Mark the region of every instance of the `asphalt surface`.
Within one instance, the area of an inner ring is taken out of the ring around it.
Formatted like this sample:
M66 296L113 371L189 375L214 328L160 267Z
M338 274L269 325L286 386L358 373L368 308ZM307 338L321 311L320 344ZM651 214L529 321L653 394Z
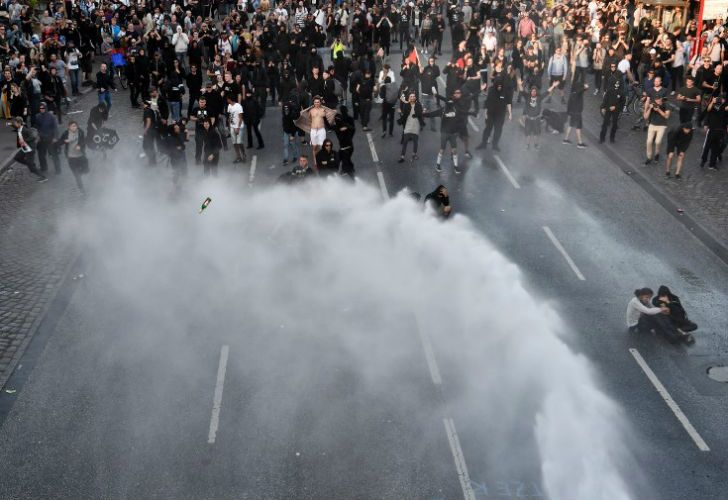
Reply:
M0 431L0 498L464 498L443 418L453 418L475 498L545 498L540 459L530 429L499 424L478 402L459 397L470 382L460 354L470 348L461 332L451 331L431 338L442 379L441 388L433 385L414 319L401 311L384 312L365 303L352 310L303 315L294 332L261 315L245 315L233 328L223 320L178 328L172 319L145 324L125 308L125 297L103 278L101 256L89 255L76 268L88 278L67 282L60 294L68 305L46 318L47 334L38 336L22 377L16 374L5 387L18 390L0 398L5 418ZM465 161L463 174L453 174L446 157L442 175L433 170L440 133L423 131L418 163L397 164L399 140L371 132L379 164L374 163L365 133L357 131L355 162L359 179L394 194L405 188L425 194L441 182L449 188L455 211L470 218L474 227L520 269L525 286L541 302L556 310L564 322L563 341L592 362L600 387L620 405L628 423L629 458L622 473L637 499L720 499L725 497L727 386L707 379L707 367L728 362L728 271L723 263L594 144L584 151L560 144L560 137L544 134L540 151L522 149L523 134L515 119L506 125L497 161L491 150L475 152L480 133L471 128L473 160ZM700 325L694 348L672 347L655 338L629 335L624 328L624 309L635 287L668 285L681 296L692 319ZM349 325L351 333L375 344L385 332L402 332L397 372L388 380L366 378L371 371L345 349L327 327L331 313ZM227 179L240 185L241 194L265 189L281 174L279 113L269 107L263 126L267 149L254 151L257 169L250 184L250 165L222 167ZM701 452L629 352L636 348L710 449ZM135 150L141 117L126 109L126 99L118 94L111 121ZM207 442L222 345L229 349L216 443ZM107 170L144 162L121 151L107 162L94 161L96 182L104 182ZM172 354L166 342L144 342L150 329L164 331L162 338L175 341ZM503 428L511 430L508 448L492 448ZM574 265L569 264L551 238L558 241ZM191 180L202 174L191 165ZM473 121L482 130L482 115Z

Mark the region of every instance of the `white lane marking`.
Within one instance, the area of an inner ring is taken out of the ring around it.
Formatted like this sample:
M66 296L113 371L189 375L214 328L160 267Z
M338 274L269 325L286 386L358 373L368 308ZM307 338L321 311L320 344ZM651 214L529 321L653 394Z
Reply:
M580 281L585 281L585 277L581 272L563 246L560 242L555 236L552 231L548 226L543 226L543 229L548 237L552 243L562 255L577 277Z
M379 159L377 154L372 136L370 132L367 132L367 138L369 146L373 160L375 163L379 163Z
M471 115L468 119L468 121L471 127L475 132L479 132L479 127L476 122L474 118Z
M444 88L446 87L446 82L441 75L440 77L439 75L438 79L437 79L441 86Z
M389 196L387 188L385 182L383 174L381 171L377 171L377 176L379 184L381 194L384 200L388 200Z
M659 394L674 414L700 450L705 452L710 451L709 447L687 418L678 405L672 398L666 389L635 347L628 350L632 355L637 363L646 375Z
M443 419L448 439L465 500L475 500L475 494L471 486L471 482L458 436L454 425L454 421L450 418Z
M73 110L75 111L70 111L64 114L68 115L71 115L76 114L83 113L83 110Z
M221 349L220 358L217 375L217 379L215 388L210 425L208 436L208 443L213 444L215 443L219 422L219 418L221 407L226 368L229 352L229 345L223 345Z
M249 184L251 187L254 181L257 164L257 155L253 155L251 160L251 164L249 178Z
M437 363L433 348L428 334L421 329L420 323L416 316L415 317L416 327L422 344L432 381L437 386L441 386L442 380L438 364Z
M515 189L520 189L520 185L507 167L498 155L494 155L494 159L495 159L499 167L503 172Z

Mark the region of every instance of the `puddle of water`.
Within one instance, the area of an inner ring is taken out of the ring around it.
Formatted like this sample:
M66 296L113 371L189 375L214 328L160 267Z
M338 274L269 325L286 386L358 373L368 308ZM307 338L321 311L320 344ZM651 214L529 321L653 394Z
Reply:
M728 366L712 366L707 369L707 374L709 378L718 382L724 383L728 383Z

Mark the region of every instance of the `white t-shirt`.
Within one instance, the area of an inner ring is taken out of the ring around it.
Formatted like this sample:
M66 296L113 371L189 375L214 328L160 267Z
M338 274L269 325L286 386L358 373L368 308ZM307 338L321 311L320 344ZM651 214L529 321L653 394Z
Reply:
M625 58L620 61L617 68L620 71L625 75L630 71L631 67L631 63Z
M236 103L228 104L227 111L230 118L230 124L232 128L241 128L243 108L240 103L234 102Z

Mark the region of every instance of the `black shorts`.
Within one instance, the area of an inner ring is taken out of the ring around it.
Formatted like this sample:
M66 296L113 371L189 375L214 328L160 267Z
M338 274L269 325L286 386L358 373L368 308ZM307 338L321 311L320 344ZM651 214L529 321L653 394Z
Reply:
M563 90L565 85L564 77L562 76L551 76L550 79L550 86L554 84L556 82L558 82L558 89Z
M576 129L581 130L583 125L581 113L570 113L569 116L569 126Z
M676 153L680 154L686 152L689 146L689 142L679 141L668 141L667 148L667 153Z
M443 150L445 149L448 141L453 149L457 148L457 143L458 133L441 133L440 149Z

